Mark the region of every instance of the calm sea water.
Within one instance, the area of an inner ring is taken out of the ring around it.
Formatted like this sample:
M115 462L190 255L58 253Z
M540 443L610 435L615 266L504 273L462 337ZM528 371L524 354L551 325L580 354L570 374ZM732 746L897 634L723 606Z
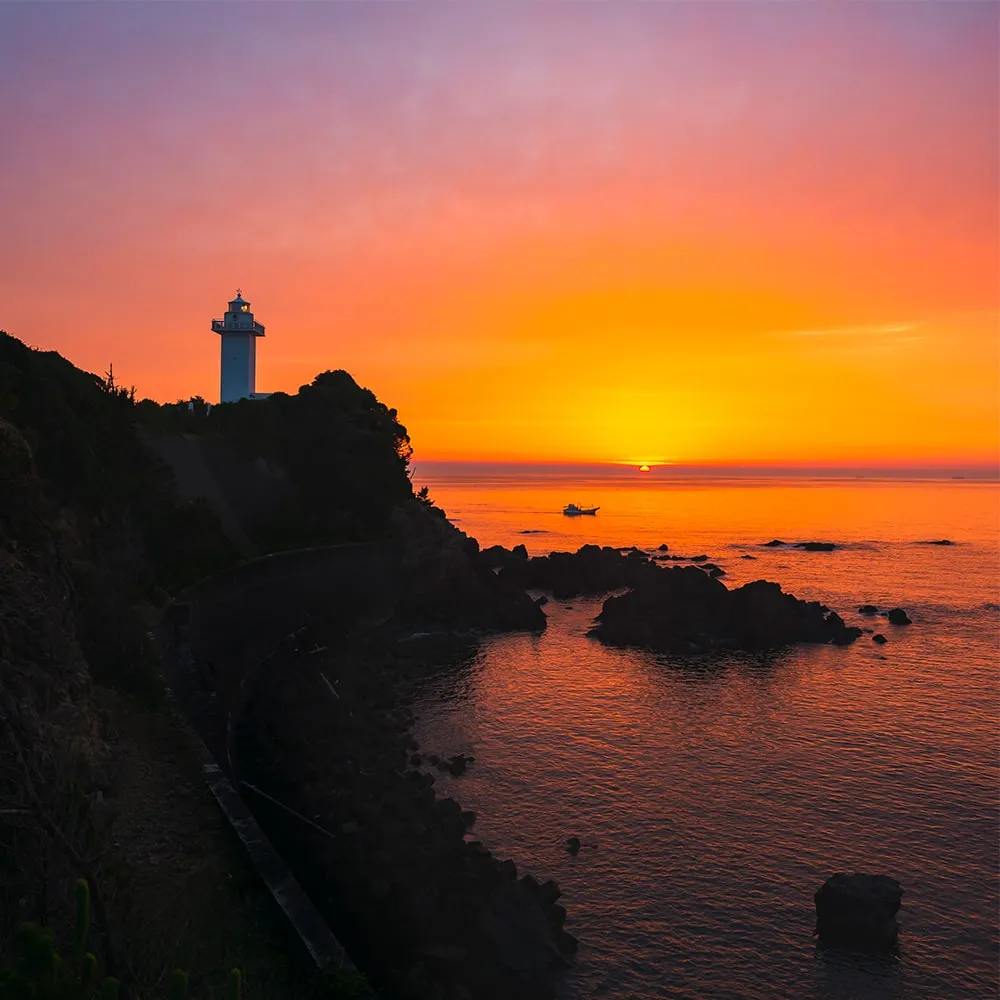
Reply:
M803 647L774 656L683 659L605 648L585 636L600 600L550 601L545 634L501 636L484 644L473 664L424 693L417 736L425 750L476 755L468 774L437 785L480 814L475 835L524 871L559 880L581 949L561 988L566 998L928 998L985 998L998 996L998 626L998 487L970 482L669 481L632 473L610 478L419 475L418 479L458 525L485 545L525 543L533 554L595 542L707 554L726 570L729 586L759 578L775 580L800 597L821 599L853 622L858 604L902 605L915 621L907 629L878 624L891 641L880 649L866 636L849 648ZM815 944L813 891L837 870L884 872L904 886L899 955L875 958L823 949ZM788 541L829 540L843 546L830 554L760 548L774 536ZM601 505L596 518L565 519L559 512L568 501ZM580 836L586 847L574 858L562 849L567 835ZM959 543L948 548L921 544L944 536Z

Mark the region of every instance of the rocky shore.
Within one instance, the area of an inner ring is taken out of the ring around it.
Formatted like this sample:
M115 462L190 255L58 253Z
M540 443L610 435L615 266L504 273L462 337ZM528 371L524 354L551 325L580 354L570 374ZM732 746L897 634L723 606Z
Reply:
M452 799L435 797L433 769L409 733L408 691L423 674L442 667L440 652L432 656L419 642L400 643L390 632L368 632L335 653L324 649L326 636L309 629L288 640L254 689L237 732L239 768L246 793L267 831L355 959L387 997L451 1000L507 1000L515 996L532 1000L552 997L553 976L575 950L577 941L563 929L565 910L558 904L559 886L519 876L512 861L499 861L469 833L476 818Z
M778 584L761 580L730 590L719 580L726 572L703 555L683 557L689 566L660 565L670 557L664 544L651 556L636 548L624 550L587 544L574 553L558 552L530 559L522 545L508 551L497 545L481 553L481 560L497 571L498 580L506 586L551 591L557 599L628 589L626 593L606 599L591 635L610 645L635 645L658 651L691 652L731 649L760 650L798 643L850 644L862 634L861 629L848 627L837 613L817 602L805 602L783 592Z

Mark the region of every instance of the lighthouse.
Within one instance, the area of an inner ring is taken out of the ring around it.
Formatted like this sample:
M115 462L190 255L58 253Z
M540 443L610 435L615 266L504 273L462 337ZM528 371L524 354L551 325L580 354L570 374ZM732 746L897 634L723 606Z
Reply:
M265 329L263 325L255 321L249 302L243 299L241 289L237 289L236 298L228 303L229 307L223 319L212 319L211 330L221 336L221 384L220 401L224 403L237 401L244 398L262 398L265 394L256 393L255 383L256 371L256 338L265 336Z

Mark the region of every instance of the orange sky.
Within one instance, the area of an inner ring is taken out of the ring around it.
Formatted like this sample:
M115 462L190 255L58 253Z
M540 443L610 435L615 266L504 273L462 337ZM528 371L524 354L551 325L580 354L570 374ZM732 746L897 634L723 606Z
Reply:
M0 328L95 371L107 368L154 399L218 395L218 340L207 328L239 284L269 333L259 344L258 389L291 391L324 368L344 367L401 413L419 457L442 459L778 463L991 462L998 450L998 10L992 4L772 5L494 5L324 5L116 5L0 5L0 214Z

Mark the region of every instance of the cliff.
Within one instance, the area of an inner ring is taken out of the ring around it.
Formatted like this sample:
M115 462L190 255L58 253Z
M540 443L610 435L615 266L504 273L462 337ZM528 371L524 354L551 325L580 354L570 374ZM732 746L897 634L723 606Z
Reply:
M137 402L133 392L0 334L0 870L0 953L15 926L26 919L50 925L66 940L72 881L82 875L95 887L95 949L102 964L147 995L173 965L190 968L193 982L236 964L247 971L245 996L292 997L302 988L300 962L280 920L230 837L200 778L200 742L164 696L163 667L150 629L165 604L179 594L215 593L222 606L256 574L261 580L257 621L294 632L299 617L360 618L349 602L353 583L330 584L324 550L351 542L389 562L367 563L354 575L380 579L378 616L398 629L483 630L544 627L544 616L524 592L506 586L477 560L478 547L410 486L408 435L395 414L343 372L325 372L298 393L208 409ZM244 561L267 553L285 553L285 570L310 559L317 575L307 600L274 605L274 564ZM205 673L197 681L211 695L212 677ZM235 672L258 657L250 648ZM232 659L224 636L218 659Z

